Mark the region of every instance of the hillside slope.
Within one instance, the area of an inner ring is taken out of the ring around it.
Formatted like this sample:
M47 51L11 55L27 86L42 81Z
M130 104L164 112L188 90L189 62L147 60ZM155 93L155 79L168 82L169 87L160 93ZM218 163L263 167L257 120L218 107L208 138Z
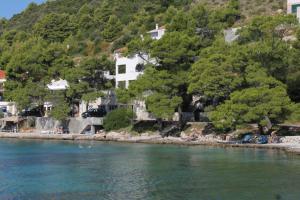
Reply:
M47 14L52 13L61 13L76 14L81 7L86 4L94 8L101 7L105 1L103 0L56 0L54 1L49 1L46 3L39 5L33 4L35 3L30 4L26 10L16 15L9 20L7 27L10 29L18 28L16 29L28 30L32 28L33 24ZM163 1L155 0L157 1L141 0L134 1L122 0L113 0L109 2L110 7L115 11L118 16L122 16L123 21L129 22L130 16L125 17L124 14L127 15L129 13L133 14L144 8L149 9L149 10L154 8L153 12L156 12L155 7L161 7L165 8L171 5L179 6L179 7L183 8L189 5L193 2L188 0L180 1ZM246 18L248 18L254 15L266 15L274 13L281 9L284 10L286 9L286 0L240 0L240 4L242 13ZM199 3L207 4L213 7L222 7L229 0L195 0L194 3L198 4Z
M276 12L280 9L285 10L286 8L286 0L240 0L239 3L240 1L241 10L243 15L248 18L254 15L265 15L272 14ZM213 6L222 6L227 2L229 2L226 0L196 0L197 3L205 3L209 4Z
M107 5L106 11L110 11L120 17L121 21L128 23L131 19L129 18L136 13L143 9L152 13L154 13L165 10L170 5L181 7L191 4L191 0L183 0L179 1L173 0L168 1L152 0L134 0L136 1L128 0L109 0L111 1L103 0L56 0L54 1L47 1L46 3L39 5L33 3L29 5L27 9L11 18L8 23L8 28L12 29L14 28L23 29L29 30L35 22L36 22L44 16L51 13L65 13L73 15L77 13L83 5L87 5L93 10L101 7Z
M263 127L268 118L276 123L286 120L299 120L300 106L291 101L300 102L299 41L285 42L285 33L292 33L299 29L299 22L294 15L275 14L285 6L282 1L243 0L215 1L201 0L56 0L40 5L32 4L23 12L9 20L0 20L0 69L6 70L5 96L7 100L16 102L19 108L25 108L29 105L41 105L45 102L53 102L54 108L51 112L52 117L62 120L66 118L75 104L83 100L90 102L103 95L101 91L111 89L116 86L114 79L107 78L107 71L115 74L115 65L112 54L115 50L125 47L127 55L148 54L158 63L152 66L150 61L144 64L137 64L133 70L124 70L133 73L145 69L144 73L131 83L128 89L117 89L118 101L126 104L137 98L146 96L147 110L159 119L172 119L175 110L192 113L192 95L205 97L200 99L207 109L200 106L196 110L211 112L210 119L220 131L232 130L247 123L255 123ZM47 90L47 83L54 80L65 79L69 84L69 90L53 93ZM242 26L237 41L229 44L224 41L224 30L235 26ZM159 40L152 39L148 32L156 27L156 24L166 26L167 33Z

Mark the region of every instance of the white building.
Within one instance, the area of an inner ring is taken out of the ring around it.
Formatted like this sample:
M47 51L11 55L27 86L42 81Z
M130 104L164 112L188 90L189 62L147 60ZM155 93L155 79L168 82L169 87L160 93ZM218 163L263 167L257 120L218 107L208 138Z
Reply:
M131 81L137 80L137 79L139 75L143 74L144 68L144 66L150 61L151 63L149 55L145 54L141 56L137 54L133 56L129 57L124 57L122 54L122 49L115 52L116 67L115 72L116 70L116 88L128 88ZM165 33L166 29L163 27L158 27L158 25L156 25L156 29L152 30L148 32L150 35L152 39L157 40L161 39Z
M60 80L52 80L51 83L47 84L47 89L51 91L63 91L68 89L69 87L69 85L67 81L62 79L58 79ZM44 103L45 116L47 117L49 113L52 109L53 107L53 103L51 102L44 102Z
M287 0L287 13L290 14L296 14L298 19L300 20L300 0Z
M116 88L128 88L131 81L137 80L137 79L139 75L143 74L144 67L146 64L146 60L143 59L138 55L137 54L131 57L124 57L123 58L122 53L117 53L115 54L116 62ZM144 56L147 57L148 60L148 56Z
M149 62L154 64L157 63L155 59L146 54L140 55L136 54L130 57L126 57L122 55L124 48L119 50L115 52L116 70L115 68L116 74L115 78L116 84L116 88L128 88L131 82L136 80L144 71L144 66ZM146 105L144 101L135 100L133 103L133 109L136 114L138 120L151 120L155 119L148 111L147 113ZM155 29L148 32L148 33L153 40L158 40L162 38L166 31L165 27L159 27L157 24Z
M69 85L67 81L62 79L58 79L60 80L52 80L50 84L47 85L47 87L50 91L54 91L65 90L69 88Z
M15 103L13 102L9 102L4 100L3 95L4 97L4 87L6 80L6 75L5 71L1 70L0 71L0 107L1 109L4 113L5 115L6 113L9 114L16 115L17 113L17 108Z
M79 115L80 115L88 110L91 109L96 109L101 108L106 110L106 112L109 112L117 108L117 100L116 95L114 91L109 90L107 91L100 91L105 95L102 97L100 97L94 101L89 102L87 106L87 102L83 101L79 104Z
M238 31L242 28L239 27L237 28L231 28L224 30L224 38L226 43L231 43L237 40L239 37Z
M166 31L165 27L164 26L160 27L159 28L158 24L156 24L156 28L155 29L148 32L150 35L152 39L157 40L161 39L165 33Z
M115 76L110 74L110 71L103 71L103 76L108 80L114 80L115 78Z

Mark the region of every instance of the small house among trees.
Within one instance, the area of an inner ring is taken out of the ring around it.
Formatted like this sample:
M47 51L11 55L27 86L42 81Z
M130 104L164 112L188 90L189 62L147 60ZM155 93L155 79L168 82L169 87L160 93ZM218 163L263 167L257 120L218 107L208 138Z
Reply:
M123 56L126 52L127 48L122 48L120 49L115 51L116 70L116 88L120 88L127 89L129 86L129 84L137 79L139 75L143 74L144 68L144 66L148 64L148 62L154 62L156 61L151 61L150 55L149 55L145 52L134 53L134 55ZM148 32L152 40L158 40L162 38L165 33L166 29L163 27L159 27L158 24L157 24L155 29ZM144 36L141 36L143 41L144 40Z
M296 14L298 19L300 20L300 0L287 0L287 13L290 14Z

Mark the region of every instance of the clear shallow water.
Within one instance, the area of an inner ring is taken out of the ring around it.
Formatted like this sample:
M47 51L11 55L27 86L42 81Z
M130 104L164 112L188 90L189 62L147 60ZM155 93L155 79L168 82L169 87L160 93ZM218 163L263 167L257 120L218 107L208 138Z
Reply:
M227 149L212 147L192 147L134 144L128 144L85 142L69 142L33 141L0 140L0 200L52 200L115 199L119 200L140 199L193 199L216 200L248 200L287 199L296 200L300 199L300 157L277 151L246 149Z

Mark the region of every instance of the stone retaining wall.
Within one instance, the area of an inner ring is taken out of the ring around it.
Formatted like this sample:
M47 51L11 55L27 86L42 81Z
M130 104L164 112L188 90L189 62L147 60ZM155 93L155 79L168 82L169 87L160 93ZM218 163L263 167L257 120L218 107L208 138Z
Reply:
M284 136L286 137L282 137L280 140L281 143L289 143L296 144L300 144L300 136Z

